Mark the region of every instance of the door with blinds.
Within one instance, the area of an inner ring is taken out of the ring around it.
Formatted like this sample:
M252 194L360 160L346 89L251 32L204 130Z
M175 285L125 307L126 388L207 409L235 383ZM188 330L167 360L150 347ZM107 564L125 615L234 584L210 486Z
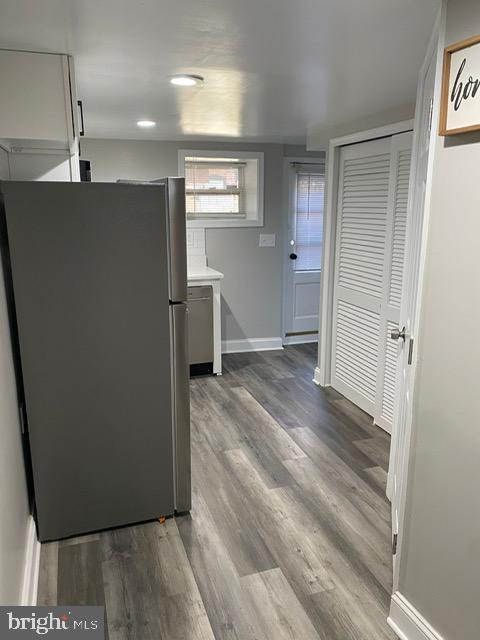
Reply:
M393 418L397 365L397 344L390 340L390 331L397 327L402 288L408 190L411 156L412 134L408 133L345 147L341 150L339 171L332 350L332 386L372 416L376 424L390 432Z
M288 226L287 265L287 272L285 280L285 323L286 342L301 342L311 336L315 339L318 330L321 263L322 259L323 237L324 187L325 183L324 164L302 164L293 162L291 166L290 179L290 201Z

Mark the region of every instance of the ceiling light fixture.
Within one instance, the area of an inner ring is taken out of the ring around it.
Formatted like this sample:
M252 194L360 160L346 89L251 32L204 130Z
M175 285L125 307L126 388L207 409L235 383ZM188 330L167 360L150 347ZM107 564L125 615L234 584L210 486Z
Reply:
M192 74L176 74L170 78L171 84L178 86L194 86L202 82L205 79L201 76Z
M144 128L150 128L155 126L156 124L156 122L151 120L140 120L138 121L137 122L137 126Z

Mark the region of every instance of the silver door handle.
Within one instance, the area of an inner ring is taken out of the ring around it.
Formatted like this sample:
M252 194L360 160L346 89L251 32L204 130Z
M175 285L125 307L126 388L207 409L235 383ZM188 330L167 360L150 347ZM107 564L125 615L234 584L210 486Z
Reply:
M188 298L187 303L202 301L211 301L212 299L212 297L199 297L197 298Z
M405 327L401 330L398 328L392 330L390 336L392 340L396 340L397 342L400 338L401 339L405 342L406 338Z

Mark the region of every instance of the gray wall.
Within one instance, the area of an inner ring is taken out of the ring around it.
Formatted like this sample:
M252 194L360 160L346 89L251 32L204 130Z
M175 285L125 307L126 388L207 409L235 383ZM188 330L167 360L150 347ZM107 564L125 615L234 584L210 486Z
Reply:
M414 406L414 442L409 473L404 550L401 557L399 590L446 640L472 640L480 635L480 571L480 429L479 378L480 348L480 269L479 265L480 209L479 171L480 163L480 135L475 133L451 138L439 138L434 162L433 195L429 232L423 305L421 313L420 358ZM480 3L476 0L451 0L448 6L446 45L480 33Z
M26 551L29 511L20 434L17 399L3 277L2 271L0 266L0 605L20 604L20 600ZM5 152L0 148L0 178L8 178L8 164Z
M178 175L178 149L210 149L263 151L265 155L265 226L261 228L206 229L206 249L209 266L222 271L225 275L222 285L222 340L232 340L273 337L281 337L284 210L283 191L283 156L302 156L323 157L322 153L307 153L304 147L275 144L204 143L189 142L130 141L97 139L82 140L82 158L91 160L93 181L114 181L120 178L152 179L164 175ZM276 248L258 248L258 233L276 233Z

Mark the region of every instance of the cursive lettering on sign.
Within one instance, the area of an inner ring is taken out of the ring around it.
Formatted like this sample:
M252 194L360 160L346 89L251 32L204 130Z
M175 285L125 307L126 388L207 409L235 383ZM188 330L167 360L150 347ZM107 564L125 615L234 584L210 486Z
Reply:
M459 68L451 93L450 100L454 107L455 112L459 110L462 103L466 100L475 98L480 88L480 79L475 79L470 75L467 80L463 79L462 76L467 62L466 58L464 58Z

